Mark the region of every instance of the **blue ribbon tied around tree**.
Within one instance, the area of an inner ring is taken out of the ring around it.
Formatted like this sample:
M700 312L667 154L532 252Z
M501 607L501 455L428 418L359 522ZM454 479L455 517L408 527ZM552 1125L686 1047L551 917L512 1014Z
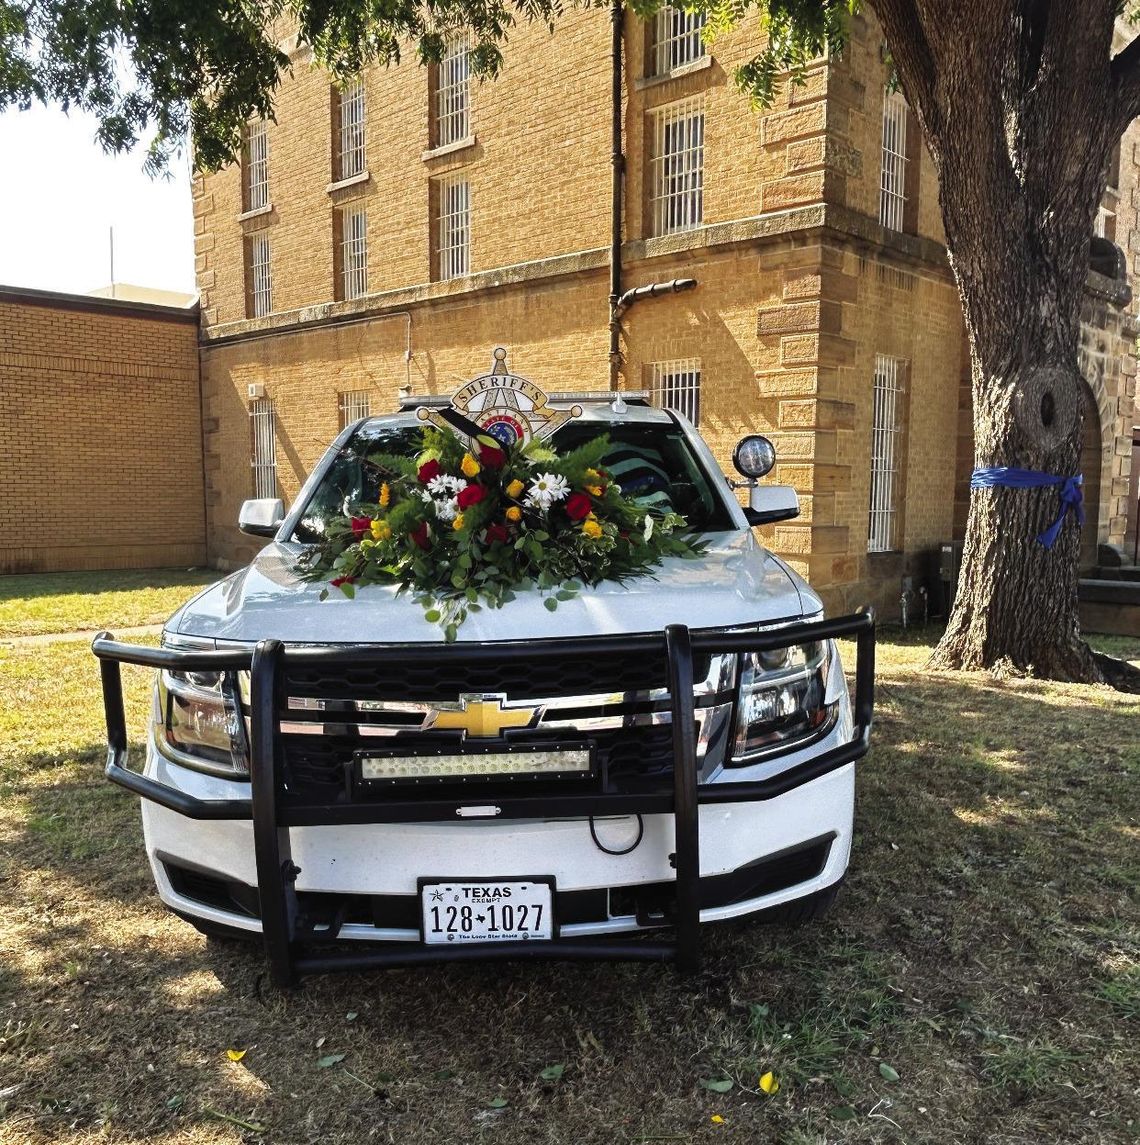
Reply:
M1067 514L1071 511L1075 513L1079 525L1083 525L1085 518L1082 489L1083 474L1066 477L1013 467L976 468L971 475L970 489L1002 487L1024 489L1060 486L1060 508L1055 521L1036 538L1046 549L1051 549L1058 537Z

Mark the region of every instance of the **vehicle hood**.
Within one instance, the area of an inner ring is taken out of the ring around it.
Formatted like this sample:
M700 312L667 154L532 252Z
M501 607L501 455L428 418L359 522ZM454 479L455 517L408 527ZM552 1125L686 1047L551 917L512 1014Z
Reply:
M460 641L496 641L642 632L660 629L672 622L696 628L727 627L796 619L822 611L819 599L803 581L755 541L749 531L706 535L707 552L698 559L669 559L652 575L622 583L605 582L548 611L538 590L519 592L516 599L500 609L470 614L457 635ZM247 642L273 638L289 643L339 644L440 641L440 628L424 620L423 611L407 594L397 597L394 586L360 587L352 601L333 588L325 601L319 600L323 585L299 579L293 568L303 546L276 542L266 547L249 566L203 591L171 618L166 630L179 635Z

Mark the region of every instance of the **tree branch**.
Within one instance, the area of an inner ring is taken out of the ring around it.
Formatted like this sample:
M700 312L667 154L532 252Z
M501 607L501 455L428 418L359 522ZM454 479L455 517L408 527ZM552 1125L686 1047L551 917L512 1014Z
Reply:
M1137 36L1111 59L1111 74L1115 97L1115 135L1119 136L1133 119L1140 115L1140 36Z
M919 116L925 133L930 137L936 134L941 125L940 111L936 97L937 67L925 29L913 0L867 0L882 26L904 91L911 106Z

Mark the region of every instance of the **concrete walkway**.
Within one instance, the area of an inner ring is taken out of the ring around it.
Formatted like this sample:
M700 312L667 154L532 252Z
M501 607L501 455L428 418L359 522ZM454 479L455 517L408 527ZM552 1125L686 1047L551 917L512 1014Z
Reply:
M90 643L100 630L75 630L69 632L37 634L31 635L0 637L0 646L30 646L45 645L58 642L83 641ZM115 628L111 631L117 639L161 634L163 624Z

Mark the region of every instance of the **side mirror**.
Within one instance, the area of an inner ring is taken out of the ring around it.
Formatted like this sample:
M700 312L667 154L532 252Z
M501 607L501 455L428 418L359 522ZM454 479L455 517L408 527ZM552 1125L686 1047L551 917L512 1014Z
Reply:
M239 529L244 533L255 536L271 538L275 536L281 523L284 519L284 503L281 499L271 498L245 500L242 505L239 515Z
M785 485L755 485L750 488L749 506L744 509L745 516L751 526L764 525L799 517L800 512L798 495L793 487Z

